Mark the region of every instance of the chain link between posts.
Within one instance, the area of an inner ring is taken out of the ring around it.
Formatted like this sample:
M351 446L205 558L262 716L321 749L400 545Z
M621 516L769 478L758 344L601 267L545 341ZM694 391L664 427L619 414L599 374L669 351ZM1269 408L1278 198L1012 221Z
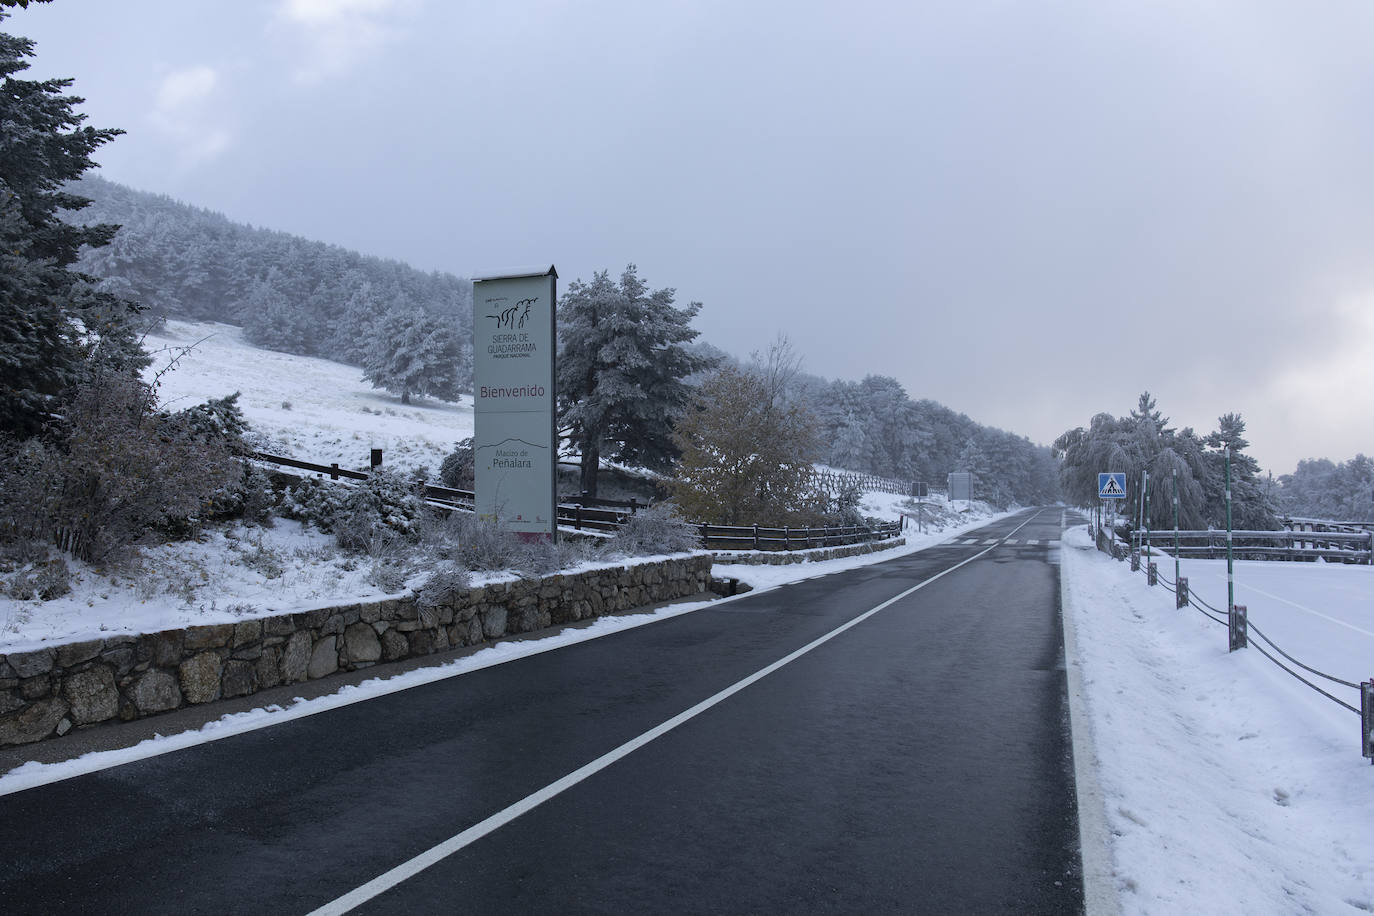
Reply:
M1305 671L1339 685L1361 691L1361 685L1334 676L1306 664L1286 652L1250 621L1247 629L1261 639L1283 658ZM1342 700L1285 665L1261 646L1254 646L1261 654L1290 675L1316 692L1357 715L1362 715L1362 709ZM1206 618L1224 626L1229 626L1226 613L1189 592L1188 603ZM1156 571L1157 579L1165 582L1165 590L1177 594L1177 583L1167 579Z

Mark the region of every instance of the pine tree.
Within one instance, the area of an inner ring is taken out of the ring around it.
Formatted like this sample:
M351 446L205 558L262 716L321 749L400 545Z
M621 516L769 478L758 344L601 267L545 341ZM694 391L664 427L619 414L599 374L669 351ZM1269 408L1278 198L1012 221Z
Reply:
M993 477L989 460L976 440L971 438L966 443L955 463L955 470L971 474L971 491L977 498L986 500L995 505L998 504L997 495L992 492Z
M581 488L594 496L597 490L597 474L603 450L613 459L661 470L667 468L677 453L671 437L673 424L688 402L692 391L684 379L713 365L710 358L692 353L684 346L699 336L689 323L702 307L698 302L681 309L674 307L675 290L667 288L651 292L630 263L615 284L604 271L595 274L591 283L572 282L559 303L560 344L558 362L560 425L581 455Z
M1217 430L1207 436L1207 444L1216 450L1211 456L1215 475L1225 483L1225 448L1230 450L1230 471L1233 527L1248 530L1270 530L1278 527L1275 508L1271 494L1262 486L1258 461L1244 452L1250 443L1244 437L1246 424L1239 414L1227 413L1219 417ZM1217 525L1224 524L1225 514L1224 503L1216 510Z
M111 225L77 226L62 220L62 213L82 210L89 200L66 191L64 185L94 166L91 153L122 131L81 126L86 117L74 111L81 98L62 94L72 83L72 79L20 80L35 50L31 40L0 33L0 267L0 417L0 428L23 437L37 432L78 382L96 368L131 369L144 361L132 343L133 333L128 321L131 306L95 288L93 280L67 268L74 264L82 247L107 245L117 228ZM9 15L0 11L0 23Z
M411 394L453 400L458 398L471 374L470 358L456 322L432 318L418 308L396 307L386 314L375 324L373 342L364 361L364 377L375 386L400 395L402 404L410 404Z

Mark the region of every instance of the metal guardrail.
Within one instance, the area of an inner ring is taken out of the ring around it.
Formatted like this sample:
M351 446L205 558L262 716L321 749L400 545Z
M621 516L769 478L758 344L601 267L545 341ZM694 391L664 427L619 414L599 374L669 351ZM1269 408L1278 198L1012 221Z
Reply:
M1321 558L1351 563L1374 564L1374 531L1312 531L1284 530L1272 531L1236 530L1232 533L1232 551L1239 559L1281 559L1292 560ZM1222 530L1191 530L1177 532L1179 557L1208 558L1223 558L1226 554L1226 532ZM1143 546L1147 544L1166 553L1173 553L1175 532L1170 529L1133 532L1133 539Z

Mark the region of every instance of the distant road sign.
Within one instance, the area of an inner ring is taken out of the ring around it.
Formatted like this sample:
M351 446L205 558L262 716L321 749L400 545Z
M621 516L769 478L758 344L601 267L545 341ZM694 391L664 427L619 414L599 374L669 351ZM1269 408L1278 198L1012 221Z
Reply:
M953 472L948 475L947 481L948 487L948 497L951 501L956 500L962 500L971 501L972 495L972 474L968 472Z
M1099 499L1126 499L1126 473L1099 473Z

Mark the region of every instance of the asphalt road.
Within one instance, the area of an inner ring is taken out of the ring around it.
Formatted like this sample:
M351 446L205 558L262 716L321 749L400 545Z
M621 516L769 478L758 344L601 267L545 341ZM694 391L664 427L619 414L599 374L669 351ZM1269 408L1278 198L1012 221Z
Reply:
M0 797L0 913L308 913L313 911L375 913L1074 913L1083 908L1055 559L1061 509L1025 512L921 553L723 603L676 618L201 746Z

